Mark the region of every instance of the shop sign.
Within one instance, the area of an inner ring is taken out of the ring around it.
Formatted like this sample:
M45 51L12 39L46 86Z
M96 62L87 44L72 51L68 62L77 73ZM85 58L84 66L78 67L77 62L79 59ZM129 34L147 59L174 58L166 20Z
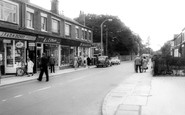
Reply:
M49 43L60 44L60 39L52 38L50 38L39 36L37 42Z
M89 44L81 43L80 46L83 47L91 47L91 45Z
M11 43L11 40L5 39L3 39L3 43Z
M36 37L27 35L19 34L14 33L4 32L0 31L0 37L7 38L13 38L17 39L30 40L36 40Z
M24 43L23 43L19 41L19 42L16 43L16 48L22 48L24 45Z

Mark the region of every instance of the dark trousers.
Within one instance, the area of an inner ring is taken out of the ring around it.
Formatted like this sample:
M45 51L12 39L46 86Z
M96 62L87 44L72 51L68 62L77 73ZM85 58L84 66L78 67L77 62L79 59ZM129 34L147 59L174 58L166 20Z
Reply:
M50 64L50 67L51 73L53 73L51 72L55 73L55 68L54 64Z
M141 65L136 65L136 71L138 74L138 67L141 74L142 71L141 70Z
M48 69L46 68L42 68L40 72L38 80L40 80L41 82L43 75L44 72L46 76L46 81L49 81Z

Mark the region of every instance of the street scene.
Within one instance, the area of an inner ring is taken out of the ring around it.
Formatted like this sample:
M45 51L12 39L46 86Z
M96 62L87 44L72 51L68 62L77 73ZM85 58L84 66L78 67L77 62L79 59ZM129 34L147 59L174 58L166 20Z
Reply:
M128 0L107 1L71 0L0 0L0 115L185 115L185 42L185 16L181 14L185 12L184 2L180 0L163 1L157 0Z

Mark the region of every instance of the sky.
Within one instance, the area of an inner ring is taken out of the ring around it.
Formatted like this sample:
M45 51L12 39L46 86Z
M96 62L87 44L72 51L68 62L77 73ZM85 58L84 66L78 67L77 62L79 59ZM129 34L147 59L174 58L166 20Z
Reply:
M97 15L106 14L116 16L118 16L125 25L129 27L132 31L140 36L143 41L144 45L149 37L150 39L150 47L155 51L159 50L164 43L168 41L173 39L175 33L176 34L180 34L185 26L185 1L181 0L59 0L59 11L62 12L66 16L73 19L74 18L79 16L80 11L82 11L86 14L90 13L91 14L99 14ZM50 10L51 6L51 0L30 0L31 3L38 5L48 10Z

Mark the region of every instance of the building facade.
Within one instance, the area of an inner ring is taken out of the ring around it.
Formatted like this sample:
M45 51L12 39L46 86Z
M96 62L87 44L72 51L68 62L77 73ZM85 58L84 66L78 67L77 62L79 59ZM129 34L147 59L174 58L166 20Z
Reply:
M52 54L54 55L56 62L55 66L58 67L70 66L73 62L74 55L80 56L82 57L87 56L92 57L92 52L91 47L93 40L92 36L93 33L91 29L87 27L82 25L75 21L62 15L58 15L58 0L51 0L51 11L46 10L29 2L29 0L1 0L0 3L0 55L1 73L4 74L16 73L16 68L22 66L26 65L27 58L30 58L34 63L34 73L39 69L39 61L43 52L45 52L48 57Z
M185 31L184 28L180 34L174 35L174 39L172 40L172 44L171 55L173 55L175 57L185 57Z

